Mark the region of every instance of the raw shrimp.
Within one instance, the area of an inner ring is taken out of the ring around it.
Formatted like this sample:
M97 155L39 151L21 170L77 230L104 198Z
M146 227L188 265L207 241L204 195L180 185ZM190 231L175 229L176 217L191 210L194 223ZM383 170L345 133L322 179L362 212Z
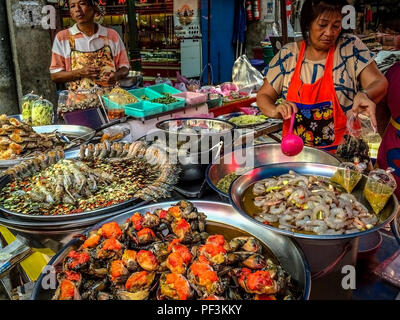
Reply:
M270 213L273 215L278 215L284 212L286 208L286 204L283 202L278 206L274 206L270 207L269 212Z

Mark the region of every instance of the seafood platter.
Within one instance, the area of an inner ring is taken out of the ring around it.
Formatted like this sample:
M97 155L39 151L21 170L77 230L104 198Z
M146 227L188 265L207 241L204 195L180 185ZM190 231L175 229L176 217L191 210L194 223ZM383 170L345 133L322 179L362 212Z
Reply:
M275 143L273 144L261 144L244 149L245 155L241 149L240 149L224 155L220 157L213 163L208 166L206 173L206 179L209 186L218 193L222 200L229 202L229 187L234 180L246 172L263 165L267 165L276 163L295 162L307 162L322 163L335 166L339 166L340 162L337 158L330 154L321 150L305 146L301 153L293 157L285 156L281 150L280 144Z
M336 173L337 167L322 164L306 163L285 163L262 166L246 173L233 182L230 188L230 199L232 204L245 218L266 228L285 235L316 240L327 239L341 239L358 237L377 230L393 220L398 210L398 202L394 194L390 197L386 205L379 214L375 213L363 194L367 178L363 176L351 193L347 193L341 186L332 182L330 178Z
M0 183L0 209L6 217L47 223L51 222L70 221L111 213L136 204L140 201L151 201L161 198L169 197L171 189L178 179L179 168L168 163L166 154L155 147L147 147L143 142L125 143L109 143L106 139L103 143L82 145L75 158L66 159L63 150L54 150L23 162L4 171Z
M231 185L229 191L230 204L250 223L256 224L266 230L290 237L298 243L305 255L308 262L313 282L313 296L323 299L329 299L333 296L343 299L348 299L350 293L342 288L341 283L342 275L341 271L344 266L349 265L356 266L359 244L363 237L379 230L392 221L398 212L398 202L395 196L390 197L386 205L379 214L375 214L365 197L363 191L368 179L363 175L350 194L330 180L337 173L338 167L323 164L294 162L272 164L259 167L247 172L236 179ZM330 290L326 291L326 285L329 281Z
M14 117L9 117L4 114L0 116L0 167L10 167L26 159L32 158L39 155L43 152L56 148L67 149L90 140L96 134L93 129L81 126L63 125L53 125L33 127L21 121ZM76 139L74 145L68 145L69 139Z
M157 203L126 212L98 224L66 245L48 264L57 271L57 289L45 289L41 284L45 273L38 279L31 299L78 300L243 300L281 300L308 299L310 291L310 276L307 263L300 249L291 239L263 229L256 225L248 225L245 220L227 204L208 201L196 201L190 202L183 200L176 202Z

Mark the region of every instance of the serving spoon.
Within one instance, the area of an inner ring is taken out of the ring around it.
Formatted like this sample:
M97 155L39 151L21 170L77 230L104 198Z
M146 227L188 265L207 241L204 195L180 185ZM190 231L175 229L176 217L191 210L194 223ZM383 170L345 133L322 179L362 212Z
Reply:
M293 133L293 128L295 117L295 113L293 112L291 117L290 128L287 134L282 140L281 145L281 149L284 154L288 156L294 156L300 153L304 147L304 143L302 139L298 136L294 134Z

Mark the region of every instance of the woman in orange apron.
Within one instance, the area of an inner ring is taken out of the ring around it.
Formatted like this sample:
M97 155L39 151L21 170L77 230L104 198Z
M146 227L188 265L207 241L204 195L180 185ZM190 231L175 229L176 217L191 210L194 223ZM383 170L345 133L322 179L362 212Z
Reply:
M339 1L327 0L306 0L302 7L301 18L301 25L304 42L287 44L271 61L264 84L257 94L257 105L266 116L284 119L283 136L287 134L292 113L296 112L294 128L294 133L301 137L306 145L323 149L327 151L334 151L341 142L346 129L346 112L350 110L356 114L361 112L370 114L372 123L376 126L375 111L376 103L386 95L387 83L385 78L379 71L368 50L359 39L351 35L341 35L342 27L342 7L347 4L344 0ZM278 105L274 104L280 96L284 100Z

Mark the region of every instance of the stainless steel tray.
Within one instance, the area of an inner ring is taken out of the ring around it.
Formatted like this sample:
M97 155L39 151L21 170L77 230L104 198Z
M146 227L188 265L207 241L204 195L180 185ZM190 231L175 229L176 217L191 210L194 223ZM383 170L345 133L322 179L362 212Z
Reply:
M49 125L47 126L40 126L32 127L34 131L40 134L46 133L50 133L56 130L61 133L72 139L77 138L82 136L82 143L88 142L95 136L96 132L94 129L88 127L76 125ZM30 159L33 157L21 157L21 158L10 160L0 160L0 168L8 168L28 159Z
M294 162L307 162L320 163L337 166L341 163L336 157L324 151L318 149L305 146L300 154L290 157L283 154L281 150L280 144L261 144L256 146L236 150L217 159L215 163L209 165L206 171L206 179L211 188L218 193L224 200L229 201L229 194L223 192L216 187L218 181L228 174L235 172L239 169L245 168L247 163L253 162L253 166L248 170L264 165L277 163ZM246 162L242 160L246 158Z
M282 266L292 277L302 289L303 299L308 299L310 294L311 286L310 274L308 264L302 251L296 243L289 238L265 229L255 224L250 224L234 210L230 205L222 203L209 201L191 201L199 210L207 215L207 221L221 223L238 229L246 232L254 236L263 242L272 252L279 261ZM149 205L129 211L109 219L100 223L86 231L86 234L101 227L104 223L115 221L119 224L124 222L135 212L145 213L160 208L166 209L177 202L173 201L171 202L166 202ZM45 299L50 299L53 295L55 290L44 290L41 284L45 274L43 272L37 281L32 296L32 300ZM59 264L78 241L74 239L67 244L57 255L52 258L48 265L55 266Z
M311 163L280 163L263 166L252 170L238 178L232 184L229 191L230 201L234 208L245 218L250 222L264 228L266 230L270 230L283 235L306 239L317 240L328 240L349 239L359 237L378 230L393 220L398 212L399 207L397 198L393 195L389 200L385 207L380 213L378 223L375 227L365 231L350 234L334 235L312 235L293 232L266 225L254 219L245 212L242 202L242 195L249 186L255 182L263 179L288 173L290 169L297 173L307 175L313 175L327 177L331 177L335 172L337 167L328 165ZM352 193L356 198L372 212L373 211L368 202L363 195L363 190L367 180L367 176L363 176L362 180L358 184Z

